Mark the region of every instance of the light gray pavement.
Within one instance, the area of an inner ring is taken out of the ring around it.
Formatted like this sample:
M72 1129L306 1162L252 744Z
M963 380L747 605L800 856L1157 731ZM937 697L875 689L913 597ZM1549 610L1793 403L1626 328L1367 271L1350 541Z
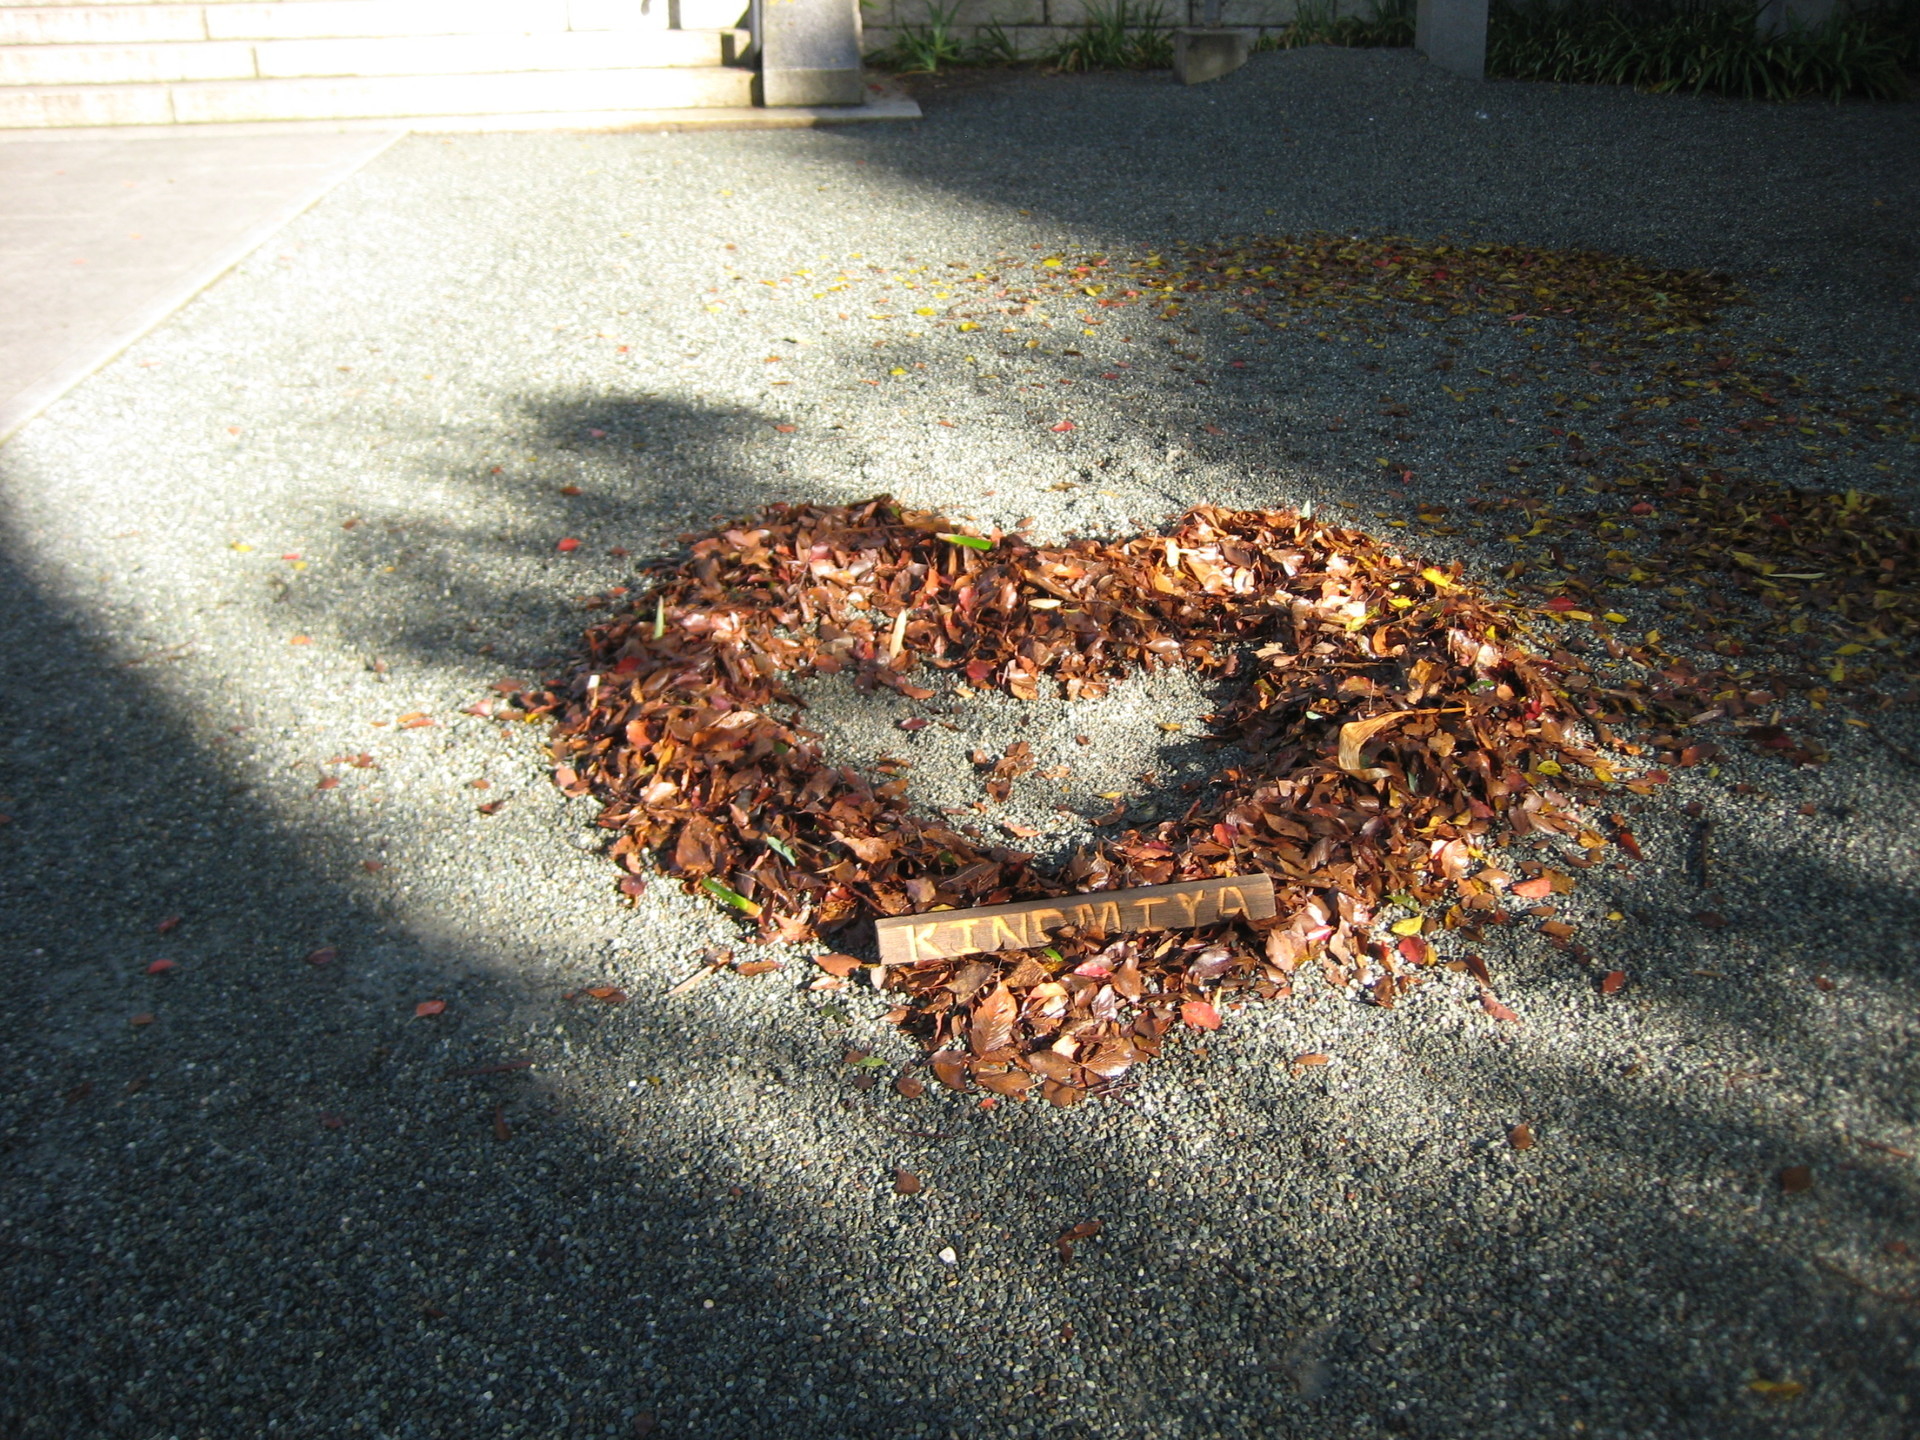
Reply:
M96 132L89 136L35 137L26 132L0 132L0 435L6 435L179 306L396 138L396 132L341 134L314 131L265 135Z
M1916 777L1895 752L1828 716L1832 765L1798 772L1737 755L1635 813L1647 865L1593 875L1567 903L1598 959L1635 977L1612 1001L1561 954L1520 933L1487 948L1512 1025L1445 980L1389 1012L1330 998L1236 1012L1204 1048L1143 1072L1127 1103L1063 1111L855 1088L845 1047L908 1061L873 994L808 992L805 968L666 995L707 946L740 943L724 914L659 882L626 907L584 805L546 783L535 731L466 713L492 682L561 667L591 597L717 511L878 491L1047 534L1134 528L1193 502L1316 503L1375 525L1505 476L1556 393L1632 383L1563 373L1504 326L1360 332L1328 318L1263 337L1218 320L937 331L914 314L944 266L1263 229L1487 235L1731 267L1757 294L1711 344L1785 334L1812 375L1911 377L1919 134L1913 107L1756 107L1609 91L1453 83L1403 54L1295 51L1190 90L1156 77L1029 78L936 95L917 131L406 139L0 447L0 1074L0 1430L19 1436L499 1436L1332 1437L1908 1440L1916 1433L1920 982ZM1188 688L1140 685L1100 712L1098 759L1122 773L1192 762L1156 729L1208 704ZM853 753L890 744L922 759L928 800L965 781L944 730L915 751L880 703L822 689L823 725ZM1886 446L1796 473L1912 493L1912 450ZM1043 753L1073 725L991 706L953 716L978 744L1030 732ZM1490 414L1444 393L1468 374L1538 365ZM1420 541L1490 574L1516 552L1466 534ZM1711 889L1702 888L1692 801L1716 824ZM1106 1227L1063 1267L1053 1237L1093 1217ZM1406 402L1405 442L1373 420L1384 395ZM863 266L930 267L877 294ZM1418 473L1411 490L1379 483L1387 449ZM1918 749L1911 712L1888 713L1884 732ZM1814 1188L1784 1195L1776 1172L1804 1163Z

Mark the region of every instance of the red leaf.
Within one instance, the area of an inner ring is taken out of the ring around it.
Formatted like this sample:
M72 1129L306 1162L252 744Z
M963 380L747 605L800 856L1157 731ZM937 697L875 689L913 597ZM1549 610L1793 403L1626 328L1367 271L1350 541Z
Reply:
M561 553L570 553L577 550L581 543L579 539L571 537L560 539L555 548Z
M1612 995L1616 993L1626 984L1627 974L1621 970L1614 970L1607 973L1600 982L1600 990L1603 995Z
M317 790L326 791L336 789L340 786L341 782L337 776L325 776L320 779L316 786Z
M149 975L160 975L168 973L178 968L177 962L165 958L153 960L145 969L145 973Z
M1516 1013L1502 1003L1491 991L1483 990L1479 997L1481 1005L1485 1012L1497 1020L1518 1023L1519 1019Z
M897 1194L912 1195L920 1193L924 1185L918 1176L902 1168L896 1167L894 1174L894 1188Z
M626 1004L628 997L625 992L615 987L607 986L597 986L586 989L584 993L594 999L610 1005Z
M170 933L182 923L182 917L178 915L171 915L159 921L156 926L157 933L164 934Z
M1399 939L1396 948L1403 959L1414 965L1425 965L1431 962L1431 947L1423 938L1416 936L1409 936Z
M307 964L318 967L329 964L339 957L337 947L327 946L312 950L305 958Z
M1218 1030L1222 1024L1222 1018L1212 1004L1201 1000L1193 1000L1182 1003L1181 1012L1183 1021L1192 1028L1207 1030Z
M419 1002L414 1011L416 1018L438 1015L446 1010L446 1001L436 999Z
M953 1050L944 1050L933 1054L930 1063L936 1077L943 1086L955 1091L966 1091L968 1067L965 1055L961 1052Z
M1069 420L1063 420L1050 428L1055 433L1071 432L1077 428L1074 423Z
M858 958L845 954L831 953L815 957L815 963L821 968L837 978L845 979L852 975L863 964Z
M1553 893L1550 881L1545 876L1513 885L1511 893L1515 896L1532 900L1544 900Z
M1511 1147L1517 1151L1523 1151L1532 1148L1536 1140L1530 1126L1521 1122L1510 1129L1508 1136Z
M1563 612L1572 610L1576 608L1576 602L1564 595L1552 597L1548 602L1547 608L1557 612Z

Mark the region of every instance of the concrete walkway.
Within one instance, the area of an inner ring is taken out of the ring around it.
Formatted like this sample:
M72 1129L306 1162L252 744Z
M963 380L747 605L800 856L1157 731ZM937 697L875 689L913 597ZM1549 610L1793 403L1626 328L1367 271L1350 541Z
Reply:
M0 132L0 351L0 437L4 437L179 306L397 138L397 132L256 135L108 132L52 139L26 132Z

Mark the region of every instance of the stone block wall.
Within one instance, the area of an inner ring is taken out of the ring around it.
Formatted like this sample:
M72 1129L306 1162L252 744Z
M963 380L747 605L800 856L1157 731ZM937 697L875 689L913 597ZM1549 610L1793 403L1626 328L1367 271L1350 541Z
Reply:
M1085 24L1089 10L1110 10L1112 0L861 0L865 46L869 54L887 49L902 30L927 26L937 10L948 16L961 43L972 44L989 27L998 24L1026 57L1049 51ZM1299 6L1298 0L1221 0L1221 24L1257 30L1262 35L1282 30L1292 21ZM1164 27L1203 23L1205 0L1160 0L1159 23ZM1338 14L1365 13L1365 0L1338 0ZM1129 0L1134 12L1151 11L1156 0Z

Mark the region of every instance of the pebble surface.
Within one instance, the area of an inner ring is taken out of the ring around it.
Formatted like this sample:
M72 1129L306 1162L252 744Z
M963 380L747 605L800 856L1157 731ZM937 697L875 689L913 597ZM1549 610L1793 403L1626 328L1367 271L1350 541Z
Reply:
M1026 322L1012 334L883 320L867 280L817 300L791 276L1289 230L1458 234L1617 250L1739 274L1756 303L1728 325L1799 346L1820 373L1912 375L1920 120L1911 106L1761 106L1604 90L1453 82L1402 52L1265 54L1218 84L1181 90L1159 76L1016 78L929 92L922 125L805 132L408 138L0 449L0 959L0 1155L0 1429L19 1437L434 1436L1338 1437L1911 1438L1920 1419L1916 779L1900 752L1828 717L1829 765L1796 771L1741 755L1682 775L1634 817L1646 863L1587 875L1565 907L1619 992L1518 926L1485 949L1510 1024L1449 975L1388 1012L1332 996L1234 1012L1112 1102L1063 1111L891 1088L912 1057L870 988L808 992L809 965L666 993L714 946L749 952L725 913L664 883L623 901L589 803L551 788L535 730L469 712L496 681L559 673L599 597L689 529L774 499L846 500L875 492L1049 537L1148 528L1191 503L1318 504L1359 522L1469 495L1534 436L1538 395L1470 418L1414 382L1450 345L1429 327L1360 336L1333 318L1257 337L1223 319ZM1164 675L1119 686L1106 709L939 700L958 729L898 730L895 698L826 694L817 722L852 761L899 754L929 806L980 798L968 751L1025 737L1072 778L1028 777L979 820L1073 829L1054 805L1163 804L1137 776L1205 777L1203 687ZM1466 532L1422 541L1490 576L1510 549ZM1468 326L1461 361L1497 368L1536 352ZM1428 410L1373 430L1379 392L1399 386ZM1910 495L1912 457L1856 480ZM1910 713L1889 712L1881 733L1919 749ZM1417 478L1382 486L1383 446ZM1097 1218L1066 1265L1054 1239Z

